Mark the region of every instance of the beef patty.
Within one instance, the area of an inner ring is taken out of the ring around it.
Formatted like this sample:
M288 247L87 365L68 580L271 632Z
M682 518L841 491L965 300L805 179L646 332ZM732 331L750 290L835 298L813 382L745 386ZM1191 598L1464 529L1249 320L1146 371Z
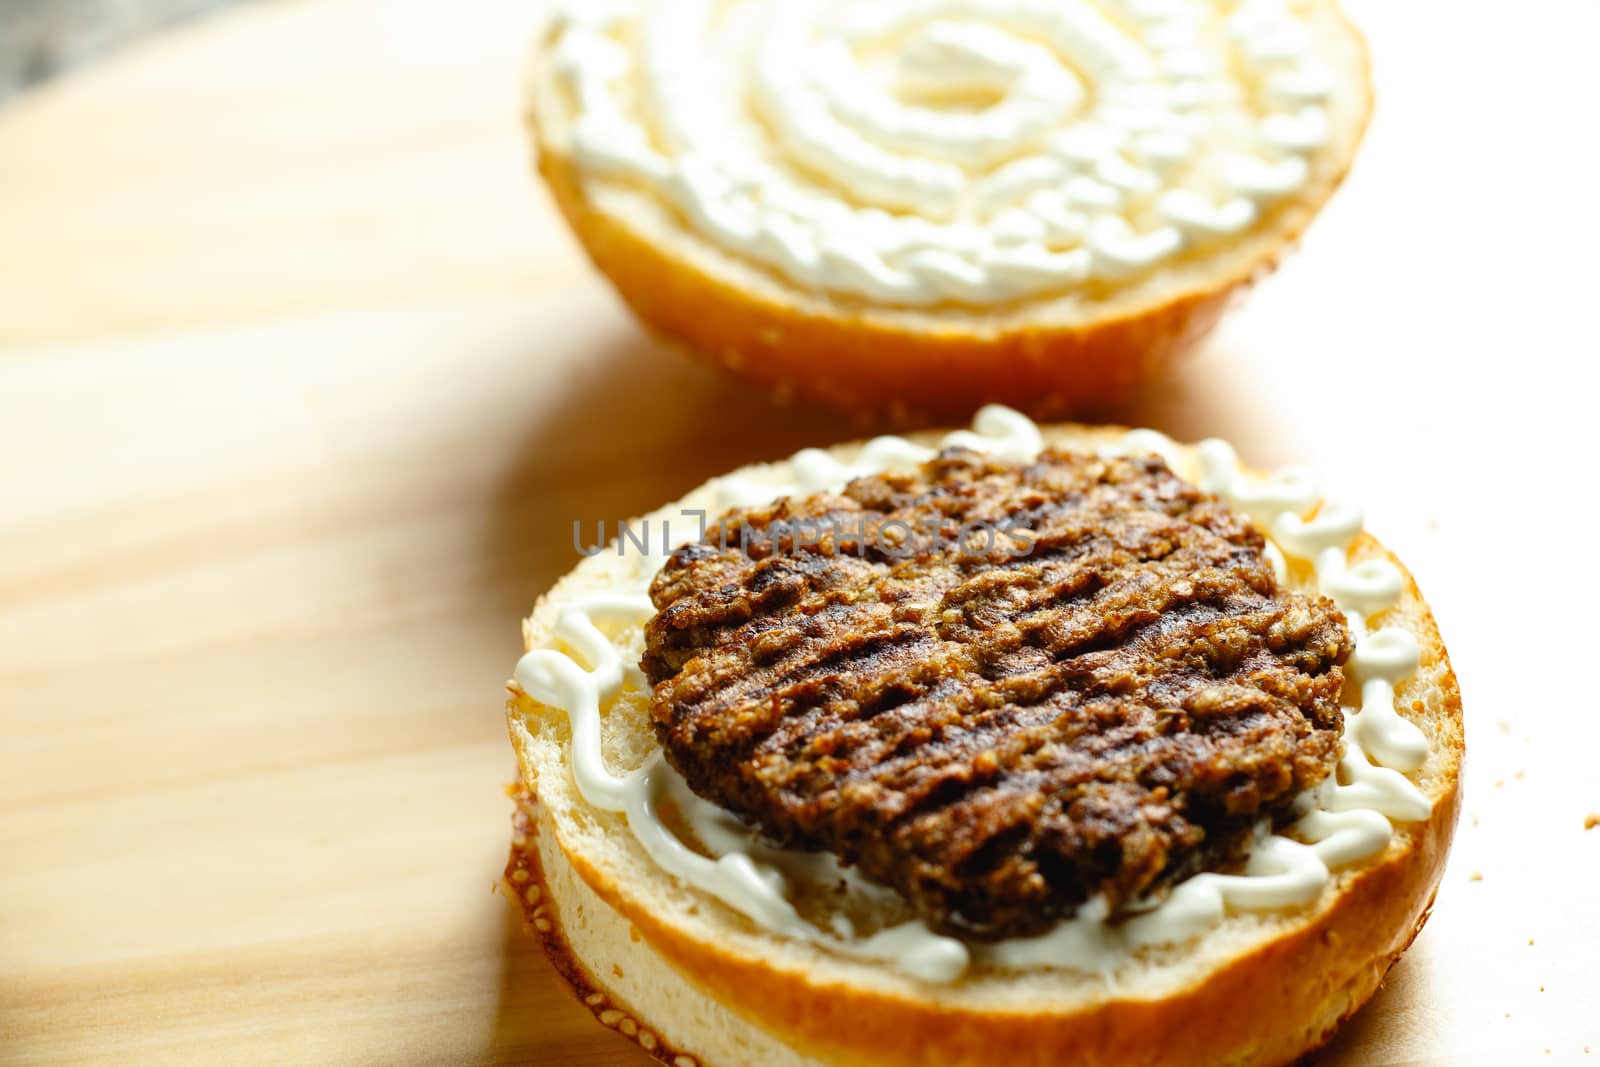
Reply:
M914 472L859 478L842 491L729 512L702 540L679 549L654 581L643 667L654 686L652 720L668 759L698 794L738 813L789 846L824 849L898 889L935 930L983 938L1034 934L1099 893L1113 906L1158 893L1185 875L1236 861L1254 823L1286 817L1296 796L1331 773L1340 749L1342 672L1353 641L1333 602L1279 589L1257 530L1218 500L1176 477L1158 458L1110 458L1048 450L1026 465L950 449Z

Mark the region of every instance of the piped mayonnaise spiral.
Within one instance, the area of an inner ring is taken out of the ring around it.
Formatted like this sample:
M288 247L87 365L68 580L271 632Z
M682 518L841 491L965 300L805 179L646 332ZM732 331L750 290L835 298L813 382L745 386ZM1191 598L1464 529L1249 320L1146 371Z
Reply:
M552 29L552 67L570 103L570 155L585 181L619 181L650 190L706 241L804 287L906 307L948 302L982 305L1064 292L1084 283L1139 275L1195 247L1247 231L1275 203L1306 186L1315 157L1331 140L1330 102L1339 85L1312 32L1292 0L1245 0L1225 5L1185 0L569 0Z
M1340 504L1322 502L1305 471L1285 470L1261 482L1245 477L1229 444L1211 439L1197 446L1198 484L1249 517L1268 535L1280 570L1292 559L1311 563L1319 592L1332 598L1348 618L1356 643L1348 668L1360 692L1360 705L1345 708L1344 751L1336 773L1298 800L1299 817L1280 834L1259 833L1239 874L1199 873L1178 884L1160 903L1134 907L1114 925L1102 898L1093 900L1044 935L976 944L935 933L918 919L858 939L845 921L826 931L802 919L787 895L792 879L846 884L855 892L884 891L827 855L783 850L764 843L732 814L693 794L657 750L627 776L612 775L602 755L601 708L626 688L645 689L643 674L618 651L655 612L646 592L665 555L638 554L631 589L569 601L557 613L549 647L531 650L517 663L514 685L530 698L567 714L573 728L569 763L581 800L598 810L623 813L636 840L661 870L714 897L772 933L819 944L839 954L881 961L928 982L953 982L975 962L1008 967L1048 967L1105 972L1140 946L1182 943L1216 925L1229 909L1266 910L1307 904L1319 898L1334 869L1374 856L1388 847L1395 823L1427 819L1432 805L1406 774L1420 768L1430 749L1422 730L1396 712L1395 687L1419 668L1420 649L1414 634L1396 625L1369 630L1367 620L1400 602L1404 583L1398 568L1384 559L1349 564L1349 548L1363 529L1360 513ZM733 475L713 481L714 509L758 505L786 496L840 488L854 477L919 465L938 451L898 437L879 437L846 463L819 449L804 449L787 463L781 485ZM1037 425L1015 411L991 405L978 412L973 429L951 432L939 442L1024 462L1045 446ZM1140 429L1101 449L1105 454L1159 454L1180 472L1186 468L1172 440ZM659 816L660 801L669 798L710 856L688 846Z

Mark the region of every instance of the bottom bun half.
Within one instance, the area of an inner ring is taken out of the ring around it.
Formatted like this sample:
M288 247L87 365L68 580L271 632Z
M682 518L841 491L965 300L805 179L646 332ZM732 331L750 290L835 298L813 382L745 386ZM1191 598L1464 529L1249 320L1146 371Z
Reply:
M601 1022L666 1063L687 1067L838 1065L842 1067L1113 1065L1268 1065L1289 1063L1319 1047L1369 999L1427 919L1460 808L1459 770L1464 749L1460 692L1431 613L1407 571L1403 595L1386 620L1411 630L1421 649L1421 668L1396 688L1397 709L1427 736L1430 752L1412 780L1432 807L1427 819L1397 825L1386 850L1334 873L1315 902L1297 908L1230 913L1215 927L1189 942L1136 953L1105 974L1059 969L978 968L950 984L919 981L880 961L849 958L774 934L657 869L630 838L624 816L590 809L579 796L567 761L572 732L564 714L514 692L508 718L521 772L513 847L505 881L559 972ZM525 629L529 648L545 645L563 603L612 589L618 558L607 553L584 561L541 601ZM652 743L646 713L637 705L607 714L604 757L615 766L639 765ZM1052 444L1094 443L1105 431L1047 430ZM1349 558L1399 561L1364 533ZM673 507L705 504L698 492Z

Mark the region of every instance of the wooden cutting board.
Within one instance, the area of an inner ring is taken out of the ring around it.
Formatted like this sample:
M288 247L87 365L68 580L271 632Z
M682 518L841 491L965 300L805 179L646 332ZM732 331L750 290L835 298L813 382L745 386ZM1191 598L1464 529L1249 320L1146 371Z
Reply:
M264 3L172 33L0 110L0 1063L641 1064L641 1055L570 1001L493 888L504 857L512 764L501 721L502 687L519 650L517 618L574 559L570 523L636 515L725 468L851 434L837 419L769 403L648 343L588 268L527 172L516 116L517 67L536 12L511 0ZM1223 433L1256 465L1309 461L1367 508L1373 527L1411 561L1435 604L1466 690L1471 750L1467 809L1433 921L1376 999L1336 1040L1321 1064L1581 1062L1600 1037L1594 1006L1600 834L1583 828L1600 803L1592 658L1594 568L1566 562L1592 541L1595 151L1575 108L1600 93L1588 52L1600 15L1580 0L1519 5L1529 31L1509 33L1504 7L1369 1L1356 10L1375 38L1382 110L1356 174L1295 259L1193 361L1124 416L1186 438Z

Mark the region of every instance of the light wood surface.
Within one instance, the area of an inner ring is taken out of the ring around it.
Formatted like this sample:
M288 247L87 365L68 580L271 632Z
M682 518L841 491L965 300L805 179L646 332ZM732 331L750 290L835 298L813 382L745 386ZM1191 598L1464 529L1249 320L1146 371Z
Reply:
M512 763L501 720L502 684L518 654L517 617L573 560L571 520L622 519L673 497L722 468L850 434L832 418L769 404L647 342L585 265L527 171L515 115L516 67L535 12L513 1L267 3L157 39L0 113L0 1063L642 1064L642 1056L568 1000L493 887L504 856ZM1296 257L1234 316L1207 350L1125 416L1186 438L1223 433L1255 464L1308 461L1368 510L1371 526L1410 562L1434 604L1466 693L1470 745L1467 810L1433 920L1377 998L1337 1039L1321 1064L1599 1062L1600 832L1583 826L1600 807L1593 606L1596 152L1585 112L1599 94L1600 7L1578 0L1509 4L1352 4L1377 52L1380 114L1354 176Z

